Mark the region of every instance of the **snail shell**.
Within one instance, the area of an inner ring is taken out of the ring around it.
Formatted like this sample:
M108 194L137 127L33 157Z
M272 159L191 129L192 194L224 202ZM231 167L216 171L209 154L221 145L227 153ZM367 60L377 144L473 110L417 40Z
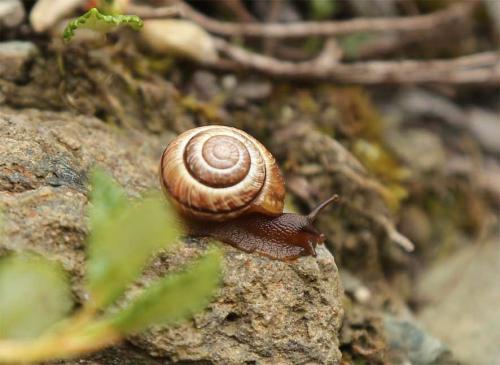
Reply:
M250 135L238 129L222 126L207 126L193 129L183 133L173 140L164 151L161 161L160 174L162 185L170 201L187 217L204 220L221 221L251 213L260 213L271 216L280 215L283 210L285 190L283 178L273 156L263 145Z

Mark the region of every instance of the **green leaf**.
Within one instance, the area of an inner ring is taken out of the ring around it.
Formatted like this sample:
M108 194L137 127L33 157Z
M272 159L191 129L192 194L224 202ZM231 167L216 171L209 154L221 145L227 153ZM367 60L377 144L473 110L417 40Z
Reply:
M40 257L26 254L6 257L0 261L0 338L24 339L36 337L49 327L64 317L72 307L71 295L68 284L66 274L59 265Z
M92 8L87 12L69 23L66 27L63 33L63 37L66 42L69 42L73 37L77 29L84 29L82 28L92 29L101 32L107 32L116 27L121 25L125 25L129 26L135 30L139 30L143 25L143 21L138 16L132 15L108 15L100 13L97 8Z
M104 308L111 303L124 292L126 286L137 278L150 257L161 248L166 248L175 243L179 233L175 213L168 207L164 196L158 192L140 200L134 203L130 203L124 200L123 191L119 186L100 172L93 174L92 181L94 185L91 197L90 220L91 229L88 245L88 288L93 307Z
M124 189L111 178L102 169L94 169L90 174L90 183L92 190L90 195L91 205L89 208L90 231L95 234L99 234L99 230L103 229L105 225L109 220L116 219L127 206L128 202Z
M110 320L115 327L124 333L134 333L145 329L149 326L155 324L167 324L181 320L204 308L214 293L218 286L221 270L222 255L217 248L212 248L200 259L183 272L169 275L148 287L144 292L124 309L114 315Z

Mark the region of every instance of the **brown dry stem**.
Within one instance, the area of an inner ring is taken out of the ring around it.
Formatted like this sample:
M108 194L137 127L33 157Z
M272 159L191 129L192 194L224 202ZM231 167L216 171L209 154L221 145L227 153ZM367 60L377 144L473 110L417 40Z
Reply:
M209 65L217 69L233 71L243 68L254 70L273 76L296 79L321 80L343 83L372 84L403 84L426 83L471 84L500 85L500 66L499 53L493 51L464 56L448 60L421 60L379 61L348 63L339 63L339 52L334 50L332 39L326 41L323 51L315 59L299 62L293 62L276 58L247 50L241 47L234 45L222 38L213 37L217 49L229 59L221 59ZM189 18L210 32L228 36L244 36L263 37L267 39L296 38L315 36L329 37L362 32L404 32L414 34L434 31L441 26L456 20L468 18L478 2L474 0L461 2L431 14L388 18L361 18L344 21L300 22L286 24L272 23L222 22L206 16L180 0L163 0L168 6L150 10L154 17L163 13L167 16L180 15Z
M319 57L309 61L299 62L289 62L252 52L231 44L223 39L217 38L216 43L219 50L243 67L259 71L272 76L300 79L315 79L333 81L343 83L375 84L388 83L410 84L415 83L444 83L459 84L478 83L494 85L500 84L500 52L487 52L470 55L448 60L431 60L373 61L350 63L338 63L336 57L327 57L323 51Z
M0 340L0 363L8 364L19 363L37 363L54 359L63 359L73 357L82 354L93 352L119 342L123 336L106 321L89 321L78 323L79 316L75 316L56 331L47 333L38 338L31 340Z
M152 6L132 4L130 2L126 7L126 12L132 14L136 15L144 19L168 18L182 16L184 15L182 11L179 7L175 6L151 7Z
M405 250L405 251L410 252L414 251L415 246L410 240L399 232L397 230L391 221L385 216L365 209L361 209L352 204L348 202L344 202L344 205L357 214L365 217L379 226L383 229L389 239L393 242L397 244Z
M404 17L380 18L360 18L343 21L316 21L296 22L288 24L274 23L248 23L226 22L219 21L206 16L184 2L171 0L167 2L176 4L186 16L200 25L208 31L217 34L229 36L240 36L274 38L302 38L312 36L335 36L363 32L409 31L416 32L433 30L441 25L469 15L473 8L477 5L477 1L467 1L453 5L443 10L430 14Z

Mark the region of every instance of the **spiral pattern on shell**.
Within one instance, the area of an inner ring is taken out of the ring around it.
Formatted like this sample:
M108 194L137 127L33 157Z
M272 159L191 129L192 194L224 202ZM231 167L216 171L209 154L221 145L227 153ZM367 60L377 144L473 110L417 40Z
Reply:
M183 133L173 140L164 151L161 161L160 172L162 185L169 199L180 209L183 214L193 218L221 221L251 212L258 212L270 215L282 214L285 192L283 178L274 158L266 148L253 137L238 129L224 126L208 126L193 129Z

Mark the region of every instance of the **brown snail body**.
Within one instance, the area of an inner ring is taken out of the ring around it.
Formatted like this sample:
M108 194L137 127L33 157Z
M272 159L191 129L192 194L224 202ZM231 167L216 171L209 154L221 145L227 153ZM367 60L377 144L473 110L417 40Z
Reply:
M193 129L181 134L168 145L162 156L160 167L161 183L167 197L178 210L189 234L197 236L209 236L248 252L256 252L274 259L289 260L308 255L316 256L315 247L324 242L325 237L314 228L312 224L318 212L331 202L337 200L336 195L322 203L307 216L290 213L283 213L285 190L283 178L274 158L261 143L243 131L233 128L221 126L208 126Z

